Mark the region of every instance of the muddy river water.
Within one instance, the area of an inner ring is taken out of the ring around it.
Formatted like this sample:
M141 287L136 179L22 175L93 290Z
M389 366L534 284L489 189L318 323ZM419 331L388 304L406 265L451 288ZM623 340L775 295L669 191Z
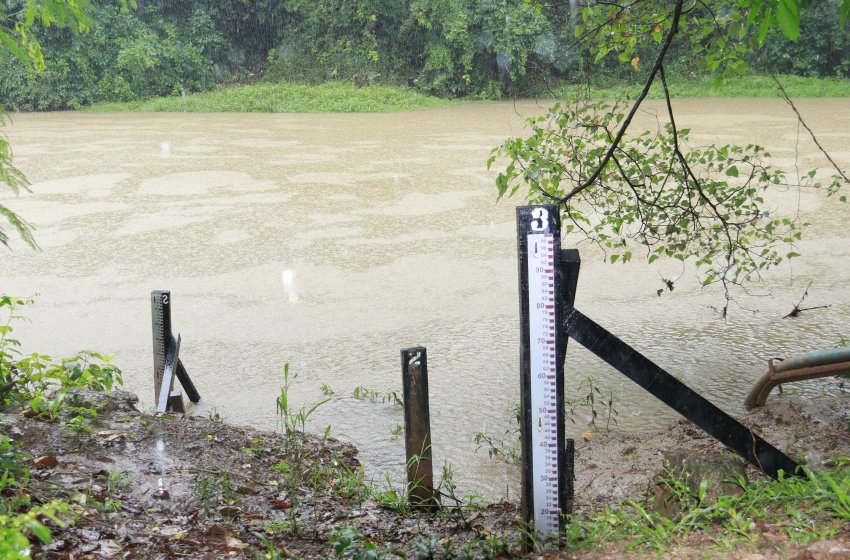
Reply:
M37 227L38 253L16 242L0 261L0 290L17 295L38 294L37 304L26 312L32 322L17 327L25 348L63 356L83 347L116 354L128 388L140 394L145 408L153 406L150 291L164 288L172 291L174 327L182 333L181 357L204 399L195 411L266 429L276 428L275 403L286 361L297 375L291 394L297 404L323 399L322 385L337 397L318 409L308 425L357 444L370 476L402 478L403 442L396 434L404 418L399 406L352 398L356 386L383 393L401 389L399 349L421 344L428 349L435 464L450 463L463 492L516 497L517 471L475 450L474 433L504 434L518 398L518 301L514 207L521 199L496 202L493 173L484 166L491 147L523 130L525 117L544 110L534 102L460 106L399 114L339 115L196 114L16 114L7 128L19 165L32 181L33 193L3 200ZM786 213L799 210L812 224L798 251L804 255L768 274L750 297L733 306L725 323L712 308L724 304L719 290L702 288L689 272L659 298L661 279L680 275L678 263L606 265L592 246L584 248L576 306L729 412L738 413L753 381L766 369L766 359L831 346L850 334L850 208L816 189L789 189L773 197ZM695 142L761 143L789 170L825 165L810 140L800 135L791 111L779 100L707 100L678 101L680 126L691 126ZM576 396L581 380L591 375L600 388L613 390L618 414L612 429L628 431L662 429L676 415L573 343L568 353L567 394ZM840 165L850 168L850 99L800 101L799 107ZM811 280L806 305L831 307L784 320ZM835 384L822 380L788 390L815 395L839 390ZM582 408L566 429L574 436L588 430ZM652 125L659 106L650 104L640 118ZM565 248L579 241L568 236Z

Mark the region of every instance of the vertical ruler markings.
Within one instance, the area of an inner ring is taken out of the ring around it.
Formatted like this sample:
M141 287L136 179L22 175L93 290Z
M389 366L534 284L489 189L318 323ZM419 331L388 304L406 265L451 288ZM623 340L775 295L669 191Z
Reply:
M525 521L533 524L540 542L560 530L561 513L566 509L566 482L563 387L563 362L566 342L562 334L562 304L560 262L560 220L558 206L517 207L520 304L520 347L522 426L522 508Z
M165 368L166 358L171 332L170 291L164 290L156 290L151 293L152 331L154 366L155 393L154 402L158 403Z
M529 349L531 380L532 455L533 459L534 525L538 532L545 533L557 532L559 528L559 497L557 415L557 353L555 278L555 258L553 234L528 234Z

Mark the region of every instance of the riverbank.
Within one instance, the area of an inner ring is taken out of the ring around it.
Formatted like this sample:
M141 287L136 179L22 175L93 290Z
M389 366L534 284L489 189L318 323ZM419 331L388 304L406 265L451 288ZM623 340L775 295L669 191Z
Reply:
M16 460L7 450L2 456L6 470L17 460L32 471L27 484L3 494L4 506L25 498L34 505L62 499L70 508L58 517L65 527L51 523L52 538L47 546L31 535L35 558L305 558L354 556L365 558L488 558L521 556L519 545L522 534L515 503L481 504L456 495L450 480L442 480L442 512L415 512L400 490L366 483L353 446L297 433L283 434L230 426L215 419L174 414L153 416L136 411L136 396L126 392L71 391L61 417L51 422L26 413L0 415L3 432L19 443ZM653 558L658 557L760 559L839 559L850 555L850 434L847 423L848 398L792 400L774 397L767 407L748 415L743 421L816 473L808 480L773 483L749 468L746 493L730 496L690 503L687 510L664 519L647 507L652 498L662 450L684 447L699 455L724 452L723 447L683 420L661 434L600 434L578 443L576 515L569 528L568 553L546 552L545 558ZM72 429L66 421L82 409L97 411L85 429Z
M480 98L470 99L445 99L419 93L408 88L374 85L359 87L349 83L331 82L318 85L287 83L263 83L222 88L215 91L121 103L99 103L81 109L92 112L256 112L279 113L367 113L408 111L447 106L460 103L481 102ZM708 77L670 80L671 96L679 98L718 97L780 98L780 90L769 76L748 75L715 86ZM850 80L793 76L781 76L780 80L791 98L850 97ZM584 98L593 99L633 99L640 93L643 83L611 85L564 85L553 89L551 93L566 99ZM665 95L659 83L650 88L648 97L658 99Z

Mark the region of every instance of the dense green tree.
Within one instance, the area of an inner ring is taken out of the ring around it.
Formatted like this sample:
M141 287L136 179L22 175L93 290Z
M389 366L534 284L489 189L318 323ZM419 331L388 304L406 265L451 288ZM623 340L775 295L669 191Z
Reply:
M13 0L0 4L0 55L4 52L10 53L35 70L42 70L44 66L44 58L37 32L37 28L66 27L74 33L82 33L89 30L92 22L90 14L91 4L88 0ZM5 135L0 134L0 183L16 194L22 189L28 189L28 183L24 175L12 165L12 151ZM0 203L0 216L17 230L22 239L30 246L37 247L29 225L6 206ZM0 227L0 242L8 246L8 234ZM5 124L5 113L0 105L0 125ZM122 7L126 8L134 0L121 0Z
M84 14L99 24L85 36L56 26L30 28L26 45L44 44L44 70L38 72L10 54L0 56L0 101L7 109L44 110L75 107L97 101L123 101L209 89L218 83L250 80L322 82L329 80L407 85L440 96L524 96L545 93L561 82L639 83L645 76L657 44L637 37L619 37L611 52L600 50L596 35L586 24L610 15L598 5L616 9L617 4L546 2L527 0L358 0L349 2L290 0L140 0L138 9L127 13L109 2L86 2ZM732 68L725 60L742 45L736 37L720 42L718 34L684 28L665 56L667 73L704 75L705 48L717 55L715 62L736 71L746 67L816 76L850 76L850 49L835 16L842 0L824 0L801 12L800 28L807 40L789 44L768 33L763 49L748 49ZM643 1L634 2L613 27L633 27L638 13L651 13L651 7ZM715 4L719 22L742 12L735 4ZM770 4L774 20L782 13L778 0L752 2L756 14ZM619 58L639 59L634 69ZM686 19L705 9L698 2ZM622 48L632 42L629 55ZM86 18L76 27L90 25Z
M510 159L497 181L500 196L513 195L521 188L533 203L555 203L561 207L567 231L578 230L607 251L611 262L630 260L635 251L642 251L650 263L662 256L694 261L702 272L703 284L721 283L730 299L730 288L756 278L764 270L796 255L792 244L801 237L801 222L793 215L778 215L764 202L768 188L785 182L783 173L769 164L769 156L760 146L727 146L689 147L687 130L678 128L670 100L665 68L673 45L701 61L704 70L720 81L737 77L750 69L747 60L765 45L772 33L780 32L786 41L806 40L801 12L812 6L805 0L738 0L734 2L637 0L626 3L603 1L587 3L576 12L576 39L587 44L597 60L613 57L622 64L644 72L644 88L635 101L612 105L579 101L553 107L546 116L530 119L531 136L510 139L494 151L490 164L500 155ZM663 86L669 115L656 131L630 131L631 121L656 80ZM850 0L830 3L832 19L843 28L850 16ZM829 159L836 173L828 190L832 194L850 179ZM653 50L656 56L648 60L642 55ZM806 178L815 178L814 169Z

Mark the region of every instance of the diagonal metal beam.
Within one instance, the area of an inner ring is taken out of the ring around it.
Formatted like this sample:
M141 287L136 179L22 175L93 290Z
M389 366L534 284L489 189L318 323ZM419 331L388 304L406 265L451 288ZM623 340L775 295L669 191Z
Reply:
M565 315L564 330L570 337L715 438L739 454L755 466L774 478L778 478L780 471L789 476L797 474L798 465L791 459L690 388L621 340L574 308Z

